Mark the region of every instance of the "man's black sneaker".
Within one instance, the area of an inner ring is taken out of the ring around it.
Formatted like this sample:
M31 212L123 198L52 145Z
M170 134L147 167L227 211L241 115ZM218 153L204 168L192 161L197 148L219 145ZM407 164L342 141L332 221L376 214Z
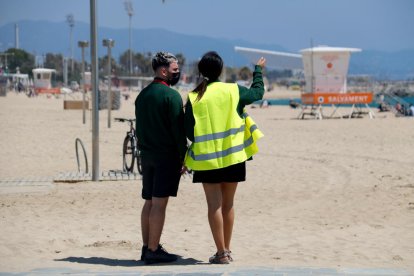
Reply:
M148 249L148 246L147 245L143 245L142 248L141 252L141 256L140 260L143 261L145 260L145 255ZM158 248L162 248L162 247L159 243Z
M145 259L145 255L148 249L148 246L142 246L141 257L141 259L139 260L144 261Z
M145 260L145 264L151 264L160 263L173 262L177 260L177 255L168 253L160 244L155 252L150 249L147 249L144 260Z

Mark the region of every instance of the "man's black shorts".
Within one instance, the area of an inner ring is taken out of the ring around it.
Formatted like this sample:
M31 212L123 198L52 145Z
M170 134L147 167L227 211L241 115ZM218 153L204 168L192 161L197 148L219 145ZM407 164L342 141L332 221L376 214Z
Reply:
M164 157L158 158L150 157L146 157L142 156L142 166L143 172L142 181L143 185L142 190L142 199L150 200L154 197L170 197L168 196L176 197L180 180L181 174L180 172L182 164L178 157Z

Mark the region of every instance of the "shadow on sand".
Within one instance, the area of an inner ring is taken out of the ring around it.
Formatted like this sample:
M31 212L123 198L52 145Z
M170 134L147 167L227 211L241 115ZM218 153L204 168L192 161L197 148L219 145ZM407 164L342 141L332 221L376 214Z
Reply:
M66 257L68 258L56 259L54 261L60 261L76 263L91 264L100 265L113 266L130 267L141 266L145 266L145 263L143 261L133 260L126 260L114 259L102 257ZM161 265L192 265L207 264L204 262L191 258L183 258L182 256L178 256L178 260L175 262L167 263L163 263L153 264L158 266Z

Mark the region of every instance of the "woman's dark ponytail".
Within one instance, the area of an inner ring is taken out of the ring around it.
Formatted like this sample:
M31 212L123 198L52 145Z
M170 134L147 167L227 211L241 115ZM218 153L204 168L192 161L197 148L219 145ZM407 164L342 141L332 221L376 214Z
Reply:
M198 93L196 101L199 101L203 96L206 90L208 85L212 82L217 81L222 71L223 66L223 62L220 56L216 52L213 51L205 53L198 64L198 69L203 78L202 82L192 91Z
M202 81L194 90L198 95L197 96L196 101L199 101L201 99L205 92L209 83L209 79L205 77L204 77Z

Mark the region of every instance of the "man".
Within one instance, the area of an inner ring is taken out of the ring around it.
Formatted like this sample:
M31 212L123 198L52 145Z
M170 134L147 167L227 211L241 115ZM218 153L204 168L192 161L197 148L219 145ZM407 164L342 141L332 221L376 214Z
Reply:
M143 89L139 94L135 102L136 127L139 147L141 151L143 172L142 181L142 197L145 201L141 215L141 224L143 244L141 259L147 264L177 261L177 256L164 250L160 243L160 239L165 220L166 209L169 197L177 195L178 187L184 158L186 151L186 139L184 129L184 116L182 99L179 93L170 87L178 82L180 75L177 57L167 52L159 52L152 58L152 65L155 75L153 82Z

